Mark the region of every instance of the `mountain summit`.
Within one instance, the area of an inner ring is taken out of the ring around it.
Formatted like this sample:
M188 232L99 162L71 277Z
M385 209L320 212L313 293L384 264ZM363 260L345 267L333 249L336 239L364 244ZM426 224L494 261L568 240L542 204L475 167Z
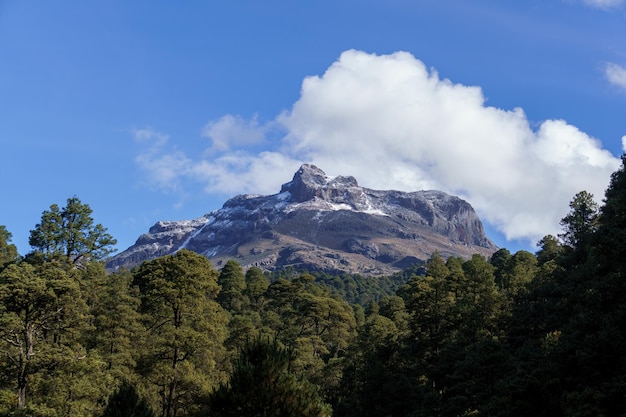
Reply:
M283 184L280 193L268 196L256 195L238 195L228 200L221 208L194 220L176 221L159 221L137 240L135 244L109 260L106 266L110 269L135 266L146 260L173 253L185 248L206 256L217 266L229 259L234 259L245 266L257 266L270 271L290 266L330 272L346 272L373 275L388 274L427 258L436 250L443 256L458 256L467 258L476 252L488 256L498 249L485 235L482 223L469 203L457 197L438 191L399 192L374 190L359 186L357 180L351 176L329 177L315 165L303 164L290 182Z

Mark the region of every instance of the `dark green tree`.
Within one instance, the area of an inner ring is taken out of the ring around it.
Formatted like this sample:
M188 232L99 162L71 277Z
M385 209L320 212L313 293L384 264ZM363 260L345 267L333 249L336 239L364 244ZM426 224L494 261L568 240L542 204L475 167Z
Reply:
M406 334L409 328L410 315L406 308L405 302L403 298L397 295L393 296L388 296L381 299L379 307L379 314L391 319L401 333Z
M245 274L245 284L244 294L249 300L253 309L259 312L263 310L265 299L265 294L270 284L269 281L258 267L251 267Z
M447 317L452 319L448 338L442 346L433 374L438 377L441 396L438 406L438 414L444 416L470 415L480 411L484 401L495 393L497 381L505 371L500 364L504 350L499 338L501 334L501 323L506 304L495 283L494 268L483 256L476 254L462 264L463 275L453 281L456 288L454 301L448 312ZM481 375L476 371L484 368L486 375ZM486 364L495 361L492 367L485 369ZM418 415L429 415L427 408ZM491 358L486 359L487 353Z
M549 235L540 242L541 249L538 253L540 269L527 294L520 296L514 304L506 335L514 355L515 371L505 382L508 389L508 399L499 404L508 404L508 412L501 411L500 415L523 416L622 416L626 406L624 398L626 367L626 332L624 328L626 306L624 302L626 265L626 178L623 155L621 168L613 174L605 196L605 202L598 212L590 194L585 192L577 194L570 205L571 211L563 220L562 245Z
M565 244L573 248L580 248L586 243L597 228L599 211L597 203L593 200L593 195L584 190L575 195L569 205L570 209L569 213L561 220L561 225L563 229L563 233L559 235Z
M496 283L501 293L509 298L512 298L521 292L526 290L527 285L535 278L539 270L537 257L528 251L520 250L510 257L505 264L498 268L494 272Z
M217 417L323 417L331 415L331 407L323 402L313 385L293 372L291 365L295 355L292 350L280 347L277 341L272 342L262 339L254 339L244 348L235 362L233 371L227 384L223 384L208 397L207 409L202 415Z
M138 347L142 345L146 330L141 321L141 315L139 311L141 301L138 289L132 286L133 275L126 270L106 275L104 282L98 288L98 296L93 303L92 310L94 329L89 336L89 347L99 352L100 356L105 363L107 371L115 380L132 380L138 354Z
M426 265L427 276L414 276L399 292L405 300L410 317L410 345L416 358L418 372L429 379L429 384L434 391L440 391L443 381L437 370L439 359L443 348L450 340L452 332L458 324L454 293L450 289L450 282L448 278L450 272L441 256L435 252Z
M597 219L591 213L587 217L579 216L585 221L581 227L585 245L589 247L586 258L572 267L568 265L567 277L572 283L565 311L570 318L563 328L555 349L555 355L563 379L564 391L564 414L582 413L589 415L622 415L626 407L626 376L626 302L624 296L626 289L626 156L623 155L621 168L612 174L610 183L605 195L604 204ZM592 208L577 210L585 214L594 212ZM584 209L587 204L580 204ZM593 234L589 239L588 232Z
M503 286L503 282L506 280L506 276L512 256L509 250L505 248L501 248L492 255L489 262L494 268L494 274L496 283L500 288Z
M553 261L557 259L562 255L563 251L563 247L561 243L558 238L552 235L546 235L536 244L539 248L536 254L538 262L540 266L550 261Z
M0 225L0 272L7 265L10 263L15 262L19 259L19 257L16 246L12 243L11 245L12 235L5 227L6 226Z
M110 396L106 407L100 417L154 417L155 415L153 411L144 399L140 399L135 387L127 382L123 382L119 388Z
M313 277L309 274L303 274L294 280L279 279L268 288L267 295L269 300L268 309L264 317L268 326L274 330L278 339L287 346L295 348L297 355L296 364L311 371L318 369L331 358L341 355L357 329L353 311L349 304L344 301L331 296L327 289L314 283Z
M227 312L215 301L219 291L217 280L218 274L206 257L187 250L182 250L174 254L144 262L134 273L134 283L140 288L142 296L141 311L144 315L144 324L147 330L146 343L141 346L142 354L138 362L138 372L153 385L147 389L152 393L151 404L157 403L163 417L183 416L191 413L194 407L192 397L208 393L208 389L222 379L225 366L224 341L227 335Z
M599 263L599 268L598 273L604 275L610 274L613 275L626 272L626 260L623 256L626 250L626 153L622 157L622 166L619 170L612 174L609 186L605 193L604 204L601 208L598 220L599 226L596 234L594 243L595 249L594 254L595 258ZM624 283L617 276L614 284ZM620 293L612 293L618 298Z
M65 363L75 357L81 357L84 350L77 342L80 333L87 325L87 308L82 298L76 281L69 277L66 271L53 262L35 266L23 262L9 266L0 273L0 345L7 372L11 375L16 395L17 408L23 411L29 404L28 393L36 376L46 379L54 376L52 371L60 370L60 364Z
M225 309L232 313L237 313L241 311L246 303L243 293L246 287L245 275L240 264L233 260L228 260L220 272L217 282L220 287L220 291L217 300Z
M489 264L483 256L476 254L463 264L464 280L461 288L456 297L455 307L461 319L460 331L458 336L465 338L465 343L474 343L483 336L494 336L498 334L498 327L503 299L496 286L493 266Z
M92 211L88 204L84 204L76 197L67 198L66 206L61 208L55 204L51 205L49 210L44 211L40 222L30 233L29 243L34 249L34 255L39 255L46 259L62 259L72 264L78 264L89 260L94 261L102 260L116 249L112 248L117 242L107 231L105 227L100 224L93 224Z
M369 315L358 331L358 335L350 346L344 359L342 377L333 403L335 416L358 416L369 417L393 415L408 416L416 406L416 393L419 389L418 376L412 363L412 356L403 344L404 336L393 320L376 312Z

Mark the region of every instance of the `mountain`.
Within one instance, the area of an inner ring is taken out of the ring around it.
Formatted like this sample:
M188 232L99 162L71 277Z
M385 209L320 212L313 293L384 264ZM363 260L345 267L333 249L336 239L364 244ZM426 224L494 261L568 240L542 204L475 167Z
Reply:
M229 200L220 208L194 220L176 221L159 221L137 240L135 244L107 261L107 268L112 271L122 267L130 268L146 260L173 253L183 248L206 255L218 269L227 259L234 259L244 266L257 266L271 271L291 266L335 273L340 271L368 275L388 274L427 258L436 250L444 257L455 256L467 258L476 252L488 256L498 249L486 236L481 222L471 205L460 198L438 191L403 192L374 190L359 186L356 179L351 176L330 177L314 165L304 164L295 174L292 181L282 185L280 192L273 195L239 195Z

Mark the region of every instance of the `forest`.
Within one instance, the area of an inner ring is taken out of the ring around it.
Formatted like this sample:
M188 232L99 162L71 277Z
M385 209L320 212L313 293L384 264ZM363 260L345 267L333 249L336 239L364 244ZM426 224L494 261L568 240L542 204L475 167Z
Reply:
M31 253L19 256L6 227L0 225L0 416L153 416L172 417L195 416L408 416L626 416L626 156L622 156L622 167L612 175L601 206L585 190L573 196L559 236L547 235L537 243L538 252L499 250L491 257L443 258L435 252L427 261L389 277L336 276L292 270L268 273L254 267L246 269L231 259L218 271L205 257L186 250L146 262L133 269L107 273L103 264L116 242L104 226L94 223L90 207L72 196L63 208L53 204L30 233Z

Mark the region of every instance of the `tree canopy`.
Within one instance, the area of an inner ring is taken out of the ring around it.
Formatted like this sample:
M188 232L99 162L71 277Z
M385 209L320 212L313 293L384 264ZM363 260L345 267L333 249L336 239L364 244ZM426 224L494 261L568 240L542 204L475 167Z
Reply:
M0 225L0 272L7 265L18 260L18 253L17 249L15 245L11 243L12 239L12 234L7 230L5 226Z
M43 255L46 259L61 258L73 264L78 264L86 259L95 261L103 259L115 250L113 247L117 242L107 231L105 227L100 224L93 224L92 211L88 204L84 204L76 197L67 198L66 206L61 208L56 204L51 205L49 210L43 212L41 220L30 233L29 243L36 253Z
M292 363L295 358L294 352L287 348L280 347L277 342L258 338L248 342L235 362L233 371L228 382L223 384L210 395L207 402L208 406L203 415L219 417L327 417L331 415L331 407L324 403L314 386L292 370Z

